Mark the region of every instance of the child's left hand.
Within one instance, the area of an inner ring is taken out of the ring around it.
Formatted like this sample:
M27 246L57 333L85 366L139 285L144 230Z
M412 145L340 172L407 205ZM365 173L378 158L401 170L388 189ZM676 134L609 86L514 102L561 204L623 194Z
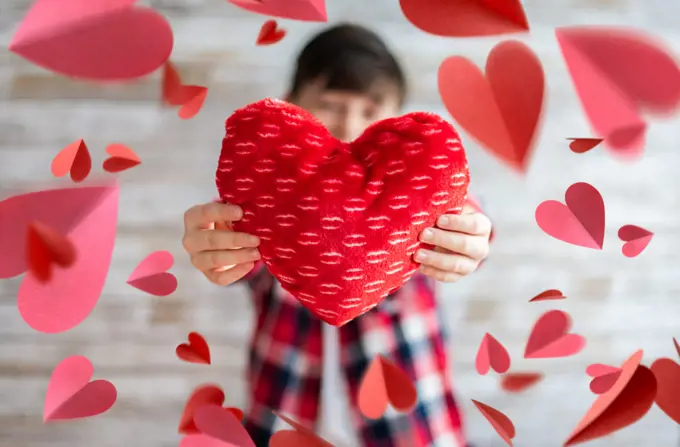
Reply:
M420 271L424 274L436 280L444 282L455 282L475 271L479 265L488 255L491 230L491 222L485 215L480 213L474 208L466 205L461 215L443 215L437 221L437 228L430 228L423 231L420 236L421 241L435 246L434 250L419 249L415 254L415 261L421 264Z

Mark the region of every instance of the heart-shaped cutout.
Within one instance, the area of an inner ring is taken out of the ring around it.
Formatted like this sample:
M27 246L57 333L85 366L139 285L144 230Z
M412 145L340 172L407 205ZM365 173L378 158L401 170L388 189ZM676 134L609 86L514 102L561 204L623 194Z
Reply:
M528 301L533 302L553 300L561 300L567 298L560 290L556 289L549 289L540 293Z
M66 76L100 81L123 80L138 78L149 74L158 68L168 59L173 47L173 37L171 27L164 17L151 8L134 6L134 0L72 0L56 2L52 0L37 0L24 18L9 47L11 51L44 68Z
M135 152L126 145L116 143L107 146L106 151L109 156L103 163L102 167L106 172L115 173L129 169L140 164L141 161Z
M586 369L586 373L593 378L590 383L590 388L593 393L598 394L602 394L610 390L614 385L618 379L621 373L621 369L620 368L602 364L591 364Z
M288 424L294 428L294 430L280 430L274 433L271 438L269 443L269 447L288 447L292 446L301 447L334 447L324 439L316 435L312 430L280 413L274 412L275 415L283 420Z
M680 343L674 338L673 337L674 346L678 355L679 359L680 357Z
M614 153L625 158L636 158L641 155L644 147L646 124L641 115L645 111L662 114L667 114L680 106L680 69L672 54L652 38L632 29L605 27L582 26L557 28L555 33L578 96L595 133L603 137L605 145L611 148Z
M488 55L485 74L471 61L461 56L449 57L441 63L438 73L438 86L440 95L446 108L453 118L464 129L488 151L503 163L520 172L525 172L528 166L543 106L545 91L545 76L539 59L531 49L521 42L510 40L497 44Z
M603 248L605 228L605 207L603 199L598 190L589 184L581 182L573 184L568 188L565 194L565 205L558 201L550 200L543 202L536 208L535 219L539 227L547 234L557 239L570 244L599 250Z
M48 386L44 404L43 422L84 418L94 416L105 412L114 404L117 398L117 391L113 384L105 380L90 381L94 372L93 364L86 358L81 356L71 356L59 363L52 373Z
M511 360L509 354L504 346L495 338L491 334L486 333L483 338L477 353L475 363L475 368L480 375L484 375L488 373L491 368L498 373L502 374L508 371L511 365Z
M580 154L585 153L593 149L599 145L603 140L599 138L571 138L572 141L569 145L569 147L572 152Z
M188 343L179 344L176 348L176 354L178 358L187 362L203 364L211 364L211 359L209 346L203 336L195 331L188 334Z
M53 159L51 167L52 174L56 177L62 177L70 173L71 179L75 182L80 182L86 179L91 170L91 157L84 140L80 139L62 149Z
M185 120L190 119L197 115L203 107L208 91L207 87L195 85L187 85L182 83L179 73L174 65L169 61L164 64L162 86L162 99L164 103L173 106L180 106L177 113L180 118Z
M632 225L623 225L618 231L618 238L624 242L622 248L622 252L624 256L631 258L638 256L648 245L654 235L652 232L638 226Z
M286 34L286 30L279 28L277 22L274 20L269 20L264 23L261 28L256 40L256 45L261 46L274 44L280 41L284 38Z
M510 419L502 412L488 405L473 399L472 401L476 407L492 426L503 440L510 446L513 445L512 440L515 436L516 432L514 425Z
M655 377L651 370L639 364L644 353L640 350L633 354L621 367L621 374L612 388L598 397L592 405L587 413L564 443L565 447L582 443L603 437L622 429L640 420L649 410L653 404L657 388Z
M457 37L490 36L529 31L529 25L520 0L487 0L483 1L455 0L400 0L400 6L405 17L415 26L424 31L438 36Z
M580 335L568 333L572 325L571 318L567 313L559 310L553 310L545 313L538 318L532 329L526 344L524 358L528 359L565 357L577 354L585 347L586 340Z
M34 222L29 225L27 233L27 244L28 264L29 270L34 277L39 281L45 283L49 281L52 277L52 269L54 265L64 268L68 268L74 264L76 257L75 247L67 237L65 237L46 225L39 222Z
M229 0L229 2L241 8L251 12L268 16L290 19L294 20L320 22L327 22L327 17L325 0L268 0L264 1L250 0Z
M203 406L210 405L215 405L222 406L225 399L225 394L219 386L211 384L198 386L192 393L186 403L178 426L178 433L185 434L195 434L200 433L196 427L194 421L194 414L197 409Z
M378 419L384 414L389 403L396 410L405 412L414 407L417 401L417 391L410 377L398 367L384 357L380 355L374 358L365 372L360 385L357 398L359 411L368 419Z
M197 408L194 414L194 421L197 429L201 433L222 441L230 445L241 447L256 447L250 436L241 422L229 409L216 405L207 405Z
M339 326L368 311L411 278L420 266L412 259L416 249L429 246L418 241L421 231L433 225L439 216L448 212L460 214L466 198L469 175L465 153L457 134L450 124L433 114L417 112L375 123L351 144L337 141L309 112L281 101L263 100L236 111L228 120L216 177L217 187L222 201L237 204L244 210L244 218L233 223L233 230L258 235L261 241L259 248L263 262L286 290L317 316L331 325Z
M520 373L507 373L502 376L500 383L503 390L510 393L519 393L533 386L543 379L544 375L542 373L534 372L524 372Z
M150 254L136 267L127 280L128 284L138 289L155 296L166 296L171 294L177 289L177 278L171 273L167 272L172 266L174 262L172 254L166 251L157 251Z
M680 364L673 360L668 358L659 358L651 366L651 370L656 378L657 386L655 401L658 407L676 423L680 425Z

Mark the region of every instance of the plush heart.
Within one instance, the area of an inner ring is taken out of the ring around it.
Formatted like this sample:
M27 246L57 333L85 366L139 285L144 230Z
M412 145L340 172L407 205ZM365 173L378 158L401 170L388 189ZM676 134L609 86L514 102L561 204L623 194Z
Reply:
M438 116L427 113L413 113L375 123L351 144L338 141L305 110L281 101L266 99L237 110L228 120L216 177L217 187L222 201L237 204L244 209L244 218L233 225L234 230L258 235L261 239L260 252L263 261L282 286L318 317L330 324L340 326L376 306L381 300L404 284L419 268L411 257L419 247L426 247L417 240L421 230L434 225L437 217L447 212L460 213L466 198L469 176L465 153L457 133L450 124Z

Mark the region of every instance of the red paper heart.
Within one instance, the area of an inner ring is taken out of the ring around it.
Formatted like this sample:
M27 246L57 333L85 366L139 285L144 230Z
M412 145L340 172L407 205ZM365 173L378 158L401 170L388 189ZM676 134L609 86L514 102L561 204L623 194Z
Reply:
M570 150L575 153L579 153L579 154L587 152L591 150L600 144L604 140L599 138L571 138L572 141L569 145Z
M515 436L516 433L514 425L510 419L503 413L490 406L472 399L472 401L479 411L487 420L501 437L509 446L513 445L512 440Z
M542 202L535 210L535 219L540 228L548 235L567 243L584 247L601 250L603 246L605 227L605 208L603 199L598 190L586 183L575 183L568 188L565 194L565 201L566 205L554 200Z
M51 167L52 174L56 177L62 177L70 173L71 179L75 182L80 182L86 179L91 170L91 157L88 149L84 141L80 139L61 150L53 159Z
M111 156L103 162L102 168L106 171L112 173L120 172L141 164L141 161L134 151L125 145L119 144L112 144L106 147L106 152Z
M552 300L557 300L566 299L562 292L556 289L549 289L542 292L528 301L530 302L534 302Z
M167 272L172 266L174 262L172 254L166 251L157 251L150 254L143 260L140 263L131 274L127 281L128 284L140 290L156 296L166 296L171 294L177 289L177 278L171 273Z
M459 0L400 0L401 9L406 18L415 26L426 32L436 35L451 37L466 37L499 35L526 31L530 28L520 0L487 0L481 1Z
M524 373L510 373L504 374L501 378L501 388L506 391L512 393L516 393L521 392L536 384L543 379L543 373L536 373L526 372Z
M274 433L271 438L269 443L269 447L289 447L293 446L300 447L334 447L324 439L316 435L312 430L280 413L274 412L275 415L283 420L295 429L293 430L280 430Z
M674 338L673 337L674 346L678 355L679 359L680 357L680 345L676 339Z
M124 80L142 77L156 70L168 59L173 47L173 37L171 27L164 17L153 9L134 6L135 0L69 0L56 2L52 0L37 0L22 22L9 47L11 51L42 67L66 76L96 80Z
M630 258L638 256L649 244L654 234L646 229L633 225L624 225L618 230L618 238L625 242L622 248L623 255Z
M264 15L295 20L319 22L327 22L327 17L325 0L268 0L264 1L246 0L227 0L231 3L243 9L256 13Z
M182 120L190 119L197 115L203 107L208 91L207 87L195 85L186 85L182 83L180 76L178 72L172 63L168 61L164 66L162 85L162 99L164 103L173 106L181 106L178 110L178 115Z
M216 405L221 406L225 399L225 395L222 389L216 385L209 384L197 387L192 393L185 405L178 427L178 433L185 434L195 434L200 433L196 427L194 421L194 414L197 409L206 405Z
M669 358L659 358L651 366L651 370L656 378L657 386L657 391L655 401L658 407L676 423L680 425L680 364Z
M445 106L454 119L475 139L493 155L508 166L521 172L525 172L528 166L542 109L545 88L544 73L540 61L531 49L521 42L509 40L497 44L489 53L486 64L486 75L469 60L460 56L450 57L443 61L439 68L438 77L438 86L440 95Z
M621 367L621 376L610 390L598 397L564 444L565 447L582 443L603 437L628 426L641 419L649 410L653 404L657 388L654 374L647 368L639 364L644 353L640 350L631 356Z
M211 364L211 359L209 346L203 337L203 336L196 332L192 332L188 334L188 343L179 344L176 348L176 353L177 357L187 362L205 364Z
M636 158L642 154L645 138L646 124L641 115L644 109L665 115L680 106L680 69L670 52L653 39L635 30L619 28L583 26L556 28L556 36L582 105L596 134L603 137L606 145L621 157Z
M265 45L269 45L277 43L284 38L286 34L286 30L278 28L278 23L274 20L268 20L263 24L261 28L258 36L256 40L256 45L262 46Z
M260 251L263 261L282 286L321 319L335 326L339 326L368 311L409 279L419 267L412 257L417 249L426 246L417 239L422 230L433 225L438 216L447 212L460 212L465 200L469 178L465 154L456 131L440 117L427 113L414 113L376 123L353 143L340 143L306 111L281 101L263 100L237 111L226 121L227 133L223 143L216 182L222 201L240 205L244 211L244 219L233 223L234 230L258 235L261 240Z
M511 362L510 357L505 347L496 339L490 334L486 332L478 349L475 364L475 368L480 375L484 375L488 373L490 368L501 374L509 370Z
M68 268L74 264L76 257L76 253L75 248L69 239L63 236L51 228L39 222L34 222L28 226L27 237L27 250L28 258L27 262L29 270L38 281L45 283L49 281L52 277L52 264L65 268Z
M397 410L404 412L409 411L417 403L417 392L410 377L404 372L381 355L375 357L365 372L360 385L357 398L359 410L368 419L379 419L387 409L388 403Z
M524 358L530 359L543 358L551 358L571 356L581 351L585 346L585 340L582 336L568 332L572 325L570 316L565 312L558 310L553 310L545 313L538 318L533 327L525 348Z
M241 422L230 410L217 405L208 405L197 408L194 414L194 421L197 429L201 433L222 441L230 445L241 447L256 447L250 436Z
M610 390L614 385L618 379L621 373L621 369L620 368L602 364L591 364L586 368L586 373L593 378L590 383L590 388L593 393L598 394L602 394Z
M43 422L49 422L59 420L77 419L94 416L105 412L116 402L117 392L113 384L105 380L90 381L94 372L93 364L86 358L81 356L72 356L65 359L54 369L49 382L44 405Z

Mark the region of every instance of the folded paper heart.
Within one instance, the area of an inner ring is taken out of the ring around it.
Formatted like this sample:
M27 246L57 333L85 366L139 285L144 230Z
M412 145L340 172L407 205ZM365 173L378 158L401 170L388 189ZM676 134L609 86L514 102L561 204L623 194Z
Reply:
M48 190L14 196L0 202L0 278L10 278L28 270L28 259L26 233L30 223L37 221L47 225L56 232L67 237L77 254L75 261L66 269L53 269L50 281L46 283L31 272L25 276L19 288L17 304L22 317L30 327L40 332L57 333L66 331L80 324L94 308L101 294L109 268L115 239L118 207L118 185L114 183Z
M674 346L679 358L680 358L680 343L674 338L673 337Z
M193 391L186 403L182 413L178 427L178 433L191 435L200 433L194 422L194 415L197 409L207 405L213 405L222 406L225 400L225 394L221 388L217 385L207 384L198 387ZM242 420L243 416L243 412L237 408L231 407L224 408L231 412L238 420Z
M140 164L141 161L135 152L127 146L115 143L117 144L111 144L106 147L106 151L109 156L103 163L102 168L107 172L114 173L124 171Z
M579 154L587 152L598 146L603 140L598 138L571 138L572 141L569 145L570 150L575 153L579 153Z
M513 445L512 440L515 436L516 432L514 425L510 419L505 414L494 408L481 402L472 399L472 401L476 407L492 426L503 440L510 446Z
M496 339L491 334L486 333L483 338L478 350L475 362L475 368L480 375L484 375L488 373L491 368L498 373L502 374L509 370L511 363L510 357L505 347Z
M586 183L575 183L568 188L565 194L565 201L566 205L554 200L542 202L535 210L535 219L539 227L547 234L566 243L599 250L603 248L605 228L605 205L601 195L597 189Z
M71 179L75 182L80 182L86 179L91 170L91 157L88 149L84 141L81 139L62 149L53 159L51 167L52 174L56 177L62 177L70 173Z
M76 257L75 247L67 237L65 237L46 225L39 222L34 222L29 225L27 233L27 244L28 266L29 270L35 279L44 283L48 282L52 277L52 270L54 265L64 268L68 268L74 264Z
M593 393L598 394L602 394L608 391L616 382L621 373L621 369L620 368L602 364L591 364L586 368L586 373L593 378L590 383L590 388Z
M333 447L333 445L317 435L310 429L279 413L274 412L275 415L283 420L295 430L280 430L274 433L271 438L269 443L269 447L289 447L293 446L300 447Z
M157 251L150 254L136 267L127 280L128 284L138 289L155 296L166 296L171 294L177 289L177 278L171 273L167 272L172 266L174 262L172 254L166 251Z
M261 28L256 41L256 45L271 45L276 43L283 39L286 35L286 31L282 29L278 28L278 23L274 20L269 20L264 23Z
M162 90L162 99L164 103L173 106L179 106L178 115L182 120L190 119L197 115L203 107L208 91L207 87L195 85L186 85L182 83L180 76L174 65L170 62L166 62L163 69Z
M44 68L66 76L102 81L126 80L142 77L156 70L168 59L173 47L173 37L171 27L162 15L150 8L135 6L135 0L68 0L56 2L52 0L37 0L26 15L8 47L11 51Z
M542 373L524 372L520 373L509 373L502 375L500 383L503 390L510 393L519 393L529 388L539 382L544 377Z
M228 120L215 181L222 201L240 205L244 212L244 218L233 223L233 230L258 235L261 242L259 248L263 262L284 288L313 313L331 325L340 326L371 309L411 278L419 268L412 255L421 247L429 247L419 241L419 234L445 212L460 213L465 202L469 178L466 156L458 135L451 125L436 115L418 112L374 123L353 143L338 142L309 112L285 102L267 99L237 110Z
M203 336L196 332L192 332L188 334L188 343L179 344L176 348L176 353L177 357L187 362L194 363L207 364L211 363L210 351L209 346L203 337Z
M248 0L227 0L231 3L241 8L254 13L270 16L302 21L327 22L327 17L325 0L268 0L264 1Z
M528 359L566 357L579 353L585 346L585 340L582 336L568 332L572 325L570 316L565 312L558 310L553 310L545 313L538 318L532 329L526 344L524 357Z
M217 405L207 405L197 408L194 414L194 420L196 427L200 433L221 441L231 446L246 447L256 447L250 436L241 422L230 410Z
M117 394L115 386L111 383L105 380L90 381L94 372L92 364L87 358L80 356L73 356L65 359L55 368L49 382L44 404L43 421L48 422L59 420L78 419L98 415L108 410L116 402Z
M455 121L487 150L501 162L521 173L527 171L542 110L545 91L545 82L543 69L539 59L531 49L521 42L509 40L497 44L488 55L485 74L471 61L461 56L449 57L441 63L438 73L438 89L444 105Z
M654 235L652 232L638 226L632 225L623 225L618 232L618 236L624 243L622 250L623 255L630 258L638 256L648 245Z
M668 358L659 358L651 366L651 370L656 378L657 386L657 391L655 401L658 407L669 417L678 424L680 424L680 364L673 360Z
M554 289L548 289L533 297L529 302L533 302L553 300L561 300L566 298L560 290Z
M466 37L500 35L528 31L529 25L520 0L489 0L481 1L459 0L400 0L400 6L405 17L414 25L424 31L435 35L451 37Z
M378 419L386 412L389 403L395 409L402 412L409 411L417 403L417 392L410 377L395 365L384 357L380 355L374 358L365 373L360 384L357 399L359 409L366 418L373 419Z

